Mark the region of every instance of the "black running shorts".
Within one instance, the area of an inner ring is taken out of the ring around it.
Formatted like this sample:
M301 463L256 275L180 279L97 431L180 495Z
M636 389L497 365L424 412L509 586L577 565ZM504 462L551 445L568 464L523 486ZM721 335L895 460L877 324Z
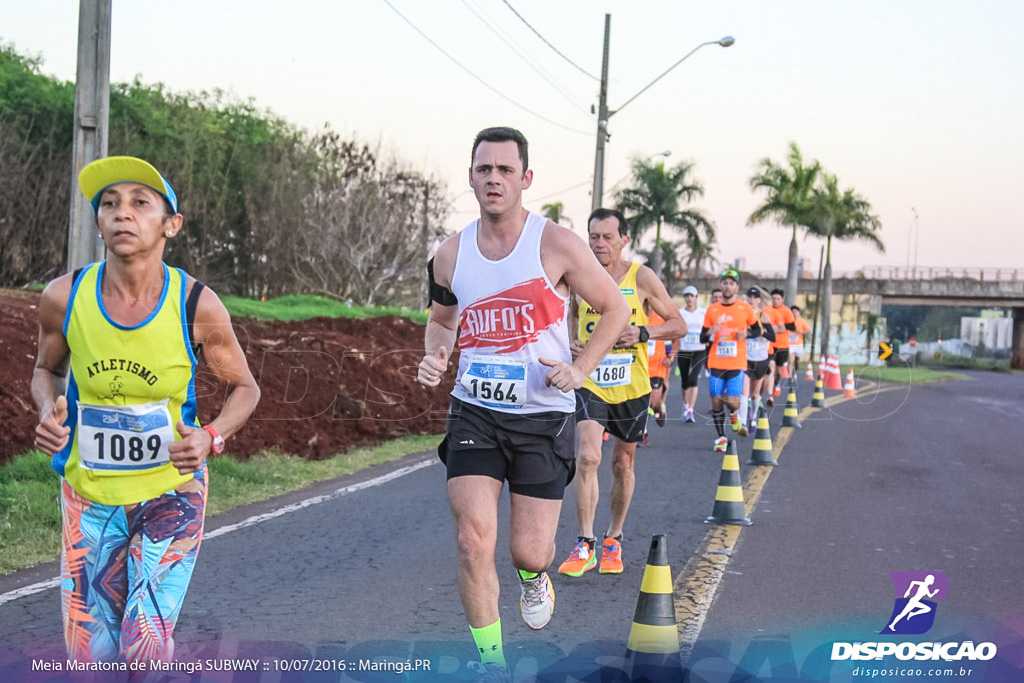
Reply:
M652 390L660 389L665 386L665 379L661 377L650 377L650 383Z
M748 361L748 367L747 372L749 377L753 380L757 380L763 378L768 372L770 368L770 358L762 361Z
M593 420L599 422L611 435L626 443L636 443L641 441L646 430L648 413L650 406L650 394L618 403L606 403L588 389L582 388L576 391L577 405L576 421Z
M548 412L529 414L512 414L479 407L453 398L447 420L447 436L438 451L447 467L447 478L470 475L481 475L508 482L510 492L537 498L561 500L566 486L575 472L575 419L572 413Z
M680 351L677 355L677 363L680 373L682 381L682 386L684 390L689 388L698 386L698 382L705 367L707 356L707 350L685 351Z
M789 348L785 349L776 349L774 356L774 358L777 367L781 367L781 366L786 364L789 358Z

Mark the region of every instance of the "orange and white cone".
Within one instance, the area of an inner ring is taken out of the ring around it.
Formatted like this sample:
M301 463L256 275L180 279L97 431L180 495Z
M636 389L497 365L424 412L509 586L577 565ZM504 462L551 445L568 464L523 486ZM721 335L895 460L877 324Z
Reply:
M811 361L808 361L807 367L805 375L805 380L810 381L814 381L815 378L813 372L813 366Z
M855 378L853 369L851 368L848 373L846 379L843 392L843 396L847 398L856 398L855 387Z
M837 356L829 356L829 372L825 377L825 388L831 390L836 390L843 391L843 387L841 379L841 372L839 362Z

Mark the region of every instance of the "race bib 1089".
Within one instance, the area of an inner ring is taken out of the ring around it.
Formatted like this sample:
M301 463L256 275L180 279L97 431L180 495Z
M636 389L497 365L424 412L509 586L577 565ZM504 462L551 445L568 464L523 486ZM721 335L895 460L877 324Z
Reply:
M126 406L99 406L78 402L78 452L82 467L100 474L131 474L161 466L169 462L168 446L175 441L174 425L168 407L168 398L158 402Z

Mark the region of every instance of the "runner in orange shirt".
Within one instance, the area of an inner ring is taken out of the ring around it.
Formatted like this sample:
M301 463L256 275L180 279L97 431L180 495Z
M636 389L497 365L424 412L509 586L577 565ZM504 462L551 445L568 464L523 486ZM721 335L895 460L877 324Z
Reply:
M647 345L649 359L648 364L651 388L650 403L652 413L659 427L664 427L666 419L665 401L667 393L669 380L668 371L673 362L673 357L670 358L666 340L649 339ZM649 317L649 324L653 326L664 324L665 320L653 310Z
M714 445L714 451L725 452L728 442L725 433L725 407L729 410L732 429L741 437L747 435L747 429L738 414L747 366L746 339L759 337L761 333L754 311L749 304L737 299L739 288L739 275L735 269L728 268L721 273L722 302L710 304L707 310L700 338L703 343L710 343L707 365L710 375L709 380L712 414L716 430L719 436Z
M804 343L804 335L812 332L812 328L808 321L801 314L801 309L795 305L790 307L795 319L795 325L796 331L790 335L790 355L792 359L793 369L794 372L799 372L799 361L805 352Z
M782 368L788 364L790 340L789 332L796 332L795 319L790 308L784 304L784 292L780 289L774 289L771 293L772 304L771 308L778 314L775 328L776 340L775 365L776 369L774 381L774 396L779 396L781 392L780 381L783 373Z

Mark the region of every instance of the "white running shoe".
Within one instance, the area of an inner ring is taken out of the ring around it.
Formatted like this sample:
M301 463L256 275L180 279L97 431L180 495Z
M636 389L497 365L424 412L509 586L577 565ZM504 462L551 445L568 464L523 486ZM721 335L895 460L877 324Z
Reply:
M547 573L543 572L533 579L521 580L522 595L521 600L521 612L524 621L531 630L542 630L549 622L553 613L555 598L553 587Z

